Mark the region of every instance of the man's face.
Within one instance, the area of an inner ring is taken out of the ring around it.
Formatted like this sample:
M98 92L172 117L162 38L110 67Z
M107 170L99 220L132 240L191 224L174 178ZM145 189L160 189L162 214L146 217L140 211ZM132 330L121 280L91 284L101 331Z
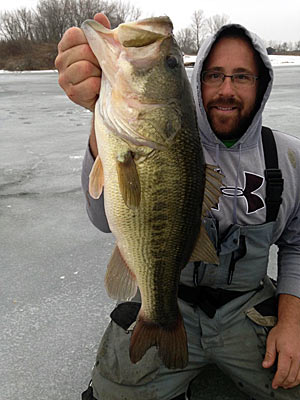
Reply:
M202 97L205 110L210 124L215 134L222 139L226 139L239 138L245 131L249 125L253 116L252 113L255 106L257 91L257 80L253 86L235 87L230 78L225 78L224 82L218 87L212 87L202 82ZM249 73L258 76L258 68L256 64L255 53L249 43L239 38L222 38L213 47L205 63L204 70L215 71L221 72L227 75L231 75L235 73Z

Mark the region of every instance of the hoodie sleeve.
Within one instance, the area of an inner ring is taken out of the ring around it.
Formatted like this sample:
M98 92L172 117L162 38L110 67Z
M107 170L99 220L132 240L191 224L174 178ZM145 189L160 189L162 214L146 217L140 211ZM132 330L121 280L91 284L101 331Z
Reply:
M300 298L300 206L298 206L298 210L286 227L283 233L277 242L279 250L278 253L278 276L277 280L278 284L277 289L277 294L289 294Z
M277 294L289 294L300 298L300 183L299 176L300 154L300 140L288 134L273 130L277 145L279 166L281 168L284 180L282 209L277 222L278 231L278 237L275 242L278 247L278 261Z
M87 146L86 152L84 157L82 169L81 180L83 191L85 193L86 203L86 209L89 217L91 221L95 226L97 228L103 232L109 233L110 230L107 219L105 214L104 205L104 197L103 192L99 199L95 200L90 196L88 188L89 184L89 175L93 165L94 159L90 151L89 146Z

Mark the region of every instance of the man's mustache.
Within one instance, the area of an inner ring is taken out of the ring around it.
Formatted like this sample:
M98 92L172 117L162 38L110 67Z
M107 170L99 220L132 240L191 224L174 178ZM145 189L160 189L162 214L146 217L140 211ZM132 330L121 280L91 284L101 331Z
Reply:
M217 98L219 99L215 99L208 102L207 106L208 108L215 107L225 107L223 108L230 107L234 107L241 108L241 102L236 99L232 98Z

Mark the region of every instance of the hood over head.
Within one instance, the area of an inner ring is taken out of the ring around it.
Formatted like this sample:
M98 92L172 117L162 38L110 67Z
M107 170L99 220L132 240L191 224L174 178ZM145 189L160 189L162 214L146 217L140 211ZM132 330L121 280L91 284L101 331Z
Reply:
M204 63L210 53L213 46L220 36L225 35L232 31L235 37L235 32L240 33L248 38L254 49L262 61L261 65L262 73L260 73L259 87L263 89L260 96L260 100L256 107L255 113L251 122L246 131L233 147L227 150L236 151L239 143L244 148L255 144L259 138L261 130L262 120L262 113L271 91L273 80L273 70L264 43L257 35L249 31L243 26L236 24L229 24L222 27L217 33L205 40L198 53L193 73L191 82L196 105L199 128L201 132L201 137L203 145L210 146L220 145L220 147L225 146L219 138L213 132L207 118L202 99L201 86L201 74Z

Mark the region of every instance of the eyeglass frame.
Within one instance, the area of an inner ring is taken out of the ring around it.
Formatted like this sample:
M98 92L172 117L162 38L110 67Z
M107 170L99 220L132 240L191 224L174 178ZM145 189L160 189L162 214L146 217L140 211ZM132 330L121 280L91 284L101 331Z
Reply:
M201 76L201 82L211 87L220 87L224 82L226 77L230 77L231 79L232 84L236 87L246 86L251 87L253 87L255 83L260 77L250 73L242 72L237 72L231 75L228 75L220 71L208 70L204 71L202 71ZM220 74L223 77L218 85L211 84L204 81L203 77L205 73L209 73L208 72ZM235 86L236 84L233 79L234 76L238 76L236 75L242 75L251 76L253 79L252 83L249 85L245 84L247 85L242 84L239 86Z

